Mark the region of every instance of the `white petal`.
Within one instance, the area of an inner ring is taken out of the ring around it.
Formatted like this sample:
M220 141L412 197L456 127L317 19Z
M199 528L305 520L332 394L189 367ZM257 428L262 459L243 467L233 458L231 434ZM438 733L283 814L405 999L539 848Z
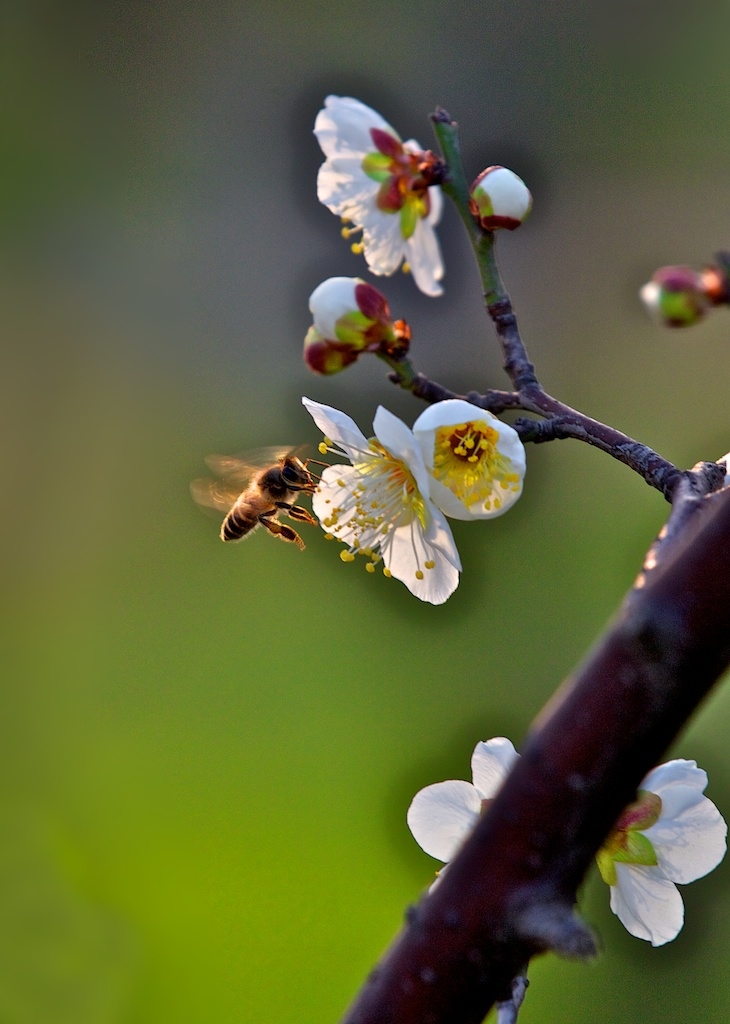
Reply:
M422 462L420 452L416 447L415 439L411 430L405 423L383 406L378 406L373 423L375 435L382 445L396 458L407 463L409 458L415 455L418 462Z
M651 941L653 946L659 946L674 939L681 929L684 921L684 909L681 897L673 882L666 879L659 868L618 863L616 867L618 884L611 887L610 906L629 932L637 937Z
M319 112L315 121L314 132L325 155L329 157L345 152L358 153L361 157L376 150L369 129L376 128L388 132L396 138L401 139L394 130L376 111L354 98L329 95L325 100L325 107Z
M444 274L444 266L437 237L430 218L426 219L421 218L418 222L412 237L405 242L405 252L413 278L417 286L423 293L433 297L443 294L443 287L439 284Z
M363 228L364 255L372 274L390 276L397 270L406 254L406 245L401 230L399 214L380 211L376 206L373 198L372 211L357 221Z
M659 820L643 833L654 847L659 866L667 877L675 882L687 883L704 876L718 865L726 853L727 825L712 801L686 786L671 790L670 799L663 803ZM673 814L670 803L681 803L681 810Z
M374 417L373 426L376 438L391 455L407 465L413 475L415 482L424 499L428 499L429 485L429 478L423 460L420 448L417 444L412 431L400 419L383 407L379 406Z
M471 783L460 780L452 780L431 785L419 791L414 798L407 813L407 823L416 841L427 854L446 863L453 858L478 821L482 801Z
M337 338L336 327L337 321L343 316L358 312L358 306L355 296L355 289L358 284L363 283L361 278L333 277L321 283L312 293L309 300L309 308L314 320L314 325L324 338L333 340Z
M435 548L444 555L454 568L460 571L462 567L459 554L452 533L445 516L436 506L429 502L430 520L427 524L425 534L426 544Z
M650 771L642 782L640 788L647 790L658 795L663 799L665 789L674 785L688 786L703 792L707 785L707 773L698 767L695 760L675 759L658 766Z
M337 443L348 455L353 460L357 460L358 454L369 449L367 440L351 418L335 408L315 402L303 396L302 402L325 437Z
M377 187L373 180L367 177L362 170L360 158L350 157L327 161L320 167L317 180L317 198L334 213L351 221L359 226L376 210L375 202Z
M359 474L354 467L346 465L327 467L323 472L315 492L312 496L312 508L314 513L319 519L325 532L333 533L344 543L350 545L355 538L355 532L344 525L340 525L336 533L334 529L323 524L332 516L332 511L346 502L359 480Z
M474 785L483 798L490 799L494 796L519 756L510 740L504 737L497 737L485 742L478 743L472 755L471 764Z
M392 529L384 539L381 547L384 563L394 577L404 583L411 593L423 601L436 605L444 603L457 587L459 580L459 571L442 551L428 544L418 520L414 519L411 523ZM426 561L434 561L434 566L429 569L424 568ZM423 576L420 580L416 572L422 572Z

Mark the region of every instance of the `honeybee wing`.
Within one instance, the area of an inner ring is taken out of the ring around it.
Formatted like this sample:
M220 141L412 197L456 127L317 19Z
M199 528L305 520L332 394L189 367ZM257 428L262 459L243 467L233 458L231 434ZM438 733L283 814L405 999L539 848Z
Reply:
M266 446L250 450L238 456L229 456L214 454L206 457L205 462L218 478L200 478L192 481L190 486L193 499L200 505L227 513L247 486L253 476L262 469L274 465L282 458L301 449L290 446Z
M210 478L200 478L192 481L190 487L192 496L197 504L226 513L231 509L242 492L243 488L231 486L224 481Z

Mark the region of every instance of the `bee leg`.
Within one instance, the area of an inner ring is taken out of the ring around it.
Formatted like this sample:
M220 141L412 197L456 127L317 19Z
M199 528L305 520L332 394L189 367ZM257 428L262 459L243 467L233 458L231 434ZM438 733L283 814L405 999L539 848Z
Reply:
M308 510L301 506L294 505L284 502L276 502L277 508L283 510L289 517L298 521L305 522L311 525L318 525L318 521L314 518Z
M276 519L270 518L270 514L259 517L259 522L274 536L276 536L283 540L297 544L300 550L305 550L305 544L297 532L292 528L287 525L283 524Z
M291 506L289 510L286 513L290 518L316 526L318 525L318 520L312 516L310 512L306 508L299 506Z

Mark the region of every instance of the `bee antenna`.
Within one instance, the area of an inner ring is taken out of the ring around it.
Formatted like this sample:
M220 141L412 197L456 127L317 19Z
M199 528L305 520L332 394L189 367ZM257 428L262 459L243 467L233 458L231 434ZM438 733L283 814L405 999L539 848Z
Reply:
M313 464L327 468L331 465L330 464L319 460L311 459L306 459L305 463L307 470L314 479L321 482L321 474L318 474L310 470L310 465Z

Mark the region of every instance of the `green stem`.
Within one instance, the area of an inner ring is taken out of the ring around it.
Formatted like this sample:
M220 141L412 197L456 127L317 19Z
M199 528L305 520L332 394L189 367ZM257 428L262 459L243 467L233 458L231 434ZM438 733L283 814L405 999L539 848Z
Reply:
M448 168L447 176L441 187L455 205L465 227L477 260L484 295L487 306L509 299L496 262L494 233L482 229L470 210L469 199L469 188L463 165L458 134L458 124L440 107L431 117L435 134Z
M471 212L469 204L469 190L461 156L457 124L444 109L439 108L431 117L435 133L447 166L447 174L441 187L454 203L467 231L477 262L487 311L495 326L503 351L505 370L519 392L530 392L538 387L534 366L530 361L520 335L509 296L501 277L496 258L494 233L482 228Z

